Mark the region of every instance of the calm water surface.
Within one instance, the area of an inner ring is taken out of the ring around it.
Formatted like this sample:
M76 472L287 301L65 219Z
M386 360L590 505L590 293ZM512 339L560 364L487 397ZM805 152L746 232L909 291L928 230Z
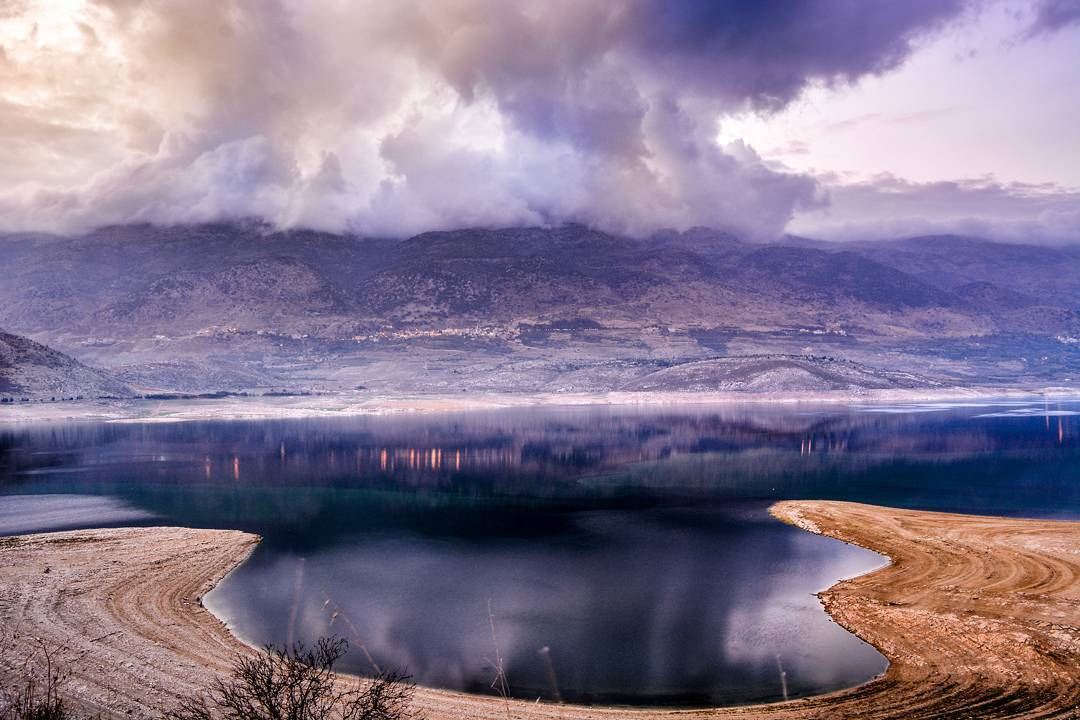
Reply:
M857 684L885 669L880 654L830 621L813 594L843 577L869 571L883 561L872 553L788 527L768 517L767 504L779 498L840 498L895 506L1039 517L1080 518L1080 404L1010 404L831 408L544 409L413 417L165 424L65 424L0 427L0 534L102 526L167 524L245 529L264 536L254 556L207 597L207 604L248 641L283 643L337 632L353 643L343 668L365 674L377 666L406 668L422 684L490 693L497 647L514 695L552 700L678 705L772 700L810 694Z

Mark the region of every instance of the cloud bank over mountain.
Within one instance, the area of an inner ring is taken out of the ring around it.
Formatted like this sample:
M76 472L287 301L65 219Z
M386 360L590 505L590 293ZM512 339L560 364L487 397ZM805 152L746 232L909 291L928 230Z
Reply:
M277 222L391 235L455 226L581 221L624 233L704 224L756 235L780 233L795 211L822 202L815 179L767 165L745 144L715 142L719 114L739 107L767 111L784 106L811 82L842 83L901 64L915 41L961 11L958 0L894 3L867 14L858 2L690 2L578 0L509 3L498 0L447 0L439 3L198 1L177 3L106 0L92 3L6 2L0 16L0 145L11 161L0 173L0 217L7 229L71 230L130 221L182 222L255 215Z
M391 236L455 227L582 222L610 231L640 235L662 227L712 226L748 236L774 237L798 214L819 211L830 201L817 176L769 162L741 140L716 141L725 117L735 112L775 113L810 87L839 87L898 68L925 40L971 12L964 0L910 0L867 7L856 0L684 0L522 0L379 1L201 0L179 3L144 0L6 0L0 8L0 149L10 160L0 171L0 224L4 230L80 231L97 225L138 221L173 223L257 216L276 224ZM1035 20L1048 28L1068 20L1051 2Z

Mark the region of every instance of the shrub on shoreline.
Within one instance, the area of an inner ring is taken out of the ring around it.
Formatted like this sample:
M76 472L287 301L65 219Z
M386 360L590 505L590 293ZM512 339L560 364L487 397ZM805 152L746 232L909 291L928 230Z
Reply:
M343 638L319 638L310 649L299 643L285 649L267 645L259 655L237 657L230 680L217 680L207 696L186 700L180 708L166 715L167 720L420 720L410 707L415 686L406 675L396 671L382 672L374 677L351 682L333 674L333 665L347 652L348 644Z

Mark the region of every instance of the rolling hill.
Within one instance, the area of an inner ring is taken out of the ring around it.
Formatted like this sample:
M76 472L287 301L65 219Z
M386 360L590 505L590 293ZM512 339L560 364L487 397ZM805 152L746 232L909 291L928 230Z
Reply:
M932 388L941 384L909 373L879 371L866 365L829 357L777 355L764 355L713 359L681 364L654 372L630 382L623 390L673 392L732 392L811 393L840 391L859 392L867 390Z

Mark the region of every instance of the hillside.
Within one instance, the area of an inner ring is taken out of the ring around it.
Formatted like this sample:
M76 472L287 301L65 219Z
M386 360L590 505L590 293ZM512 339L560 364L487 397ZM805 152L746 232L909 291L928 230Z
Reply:
M907 373L885 372L860 364L828 357L764 355L760 356L721 358L682 364L651 373L630 383L621 389L639 391L796 393L844 391L857 392L867 390L925 388L940 386L939 382Z
M0 331L0 398L7 402L15 402L24 400L113 397L126 397L132 394L132 389L108 373L86 366L66 355L27 338Z
M857 252L942 288L953 289L975 282L989 283L998 287L1029 295L1048 305L1055 305L1063 301L1075 308L1080 297L1080 246L1050 247L993 242L978 238L953 235L935 235L899 239L892 241L856 244Z
M637 238L615 236L578 225L544 228L469 229L427 233L398 241L299 230L277 231L260 222L182 226L135 225L106 228L75 238L29 235L1 237L10 270L0 284L0 325L45 343L92 365L114 369L143 386L192 392L262 388L320 390L457 391L461 390L600 391L624 387L667 367L717 358L771 355L823 356L965 384L1058 384L1080 376L1080 254L1075 248L1033 248L948 236L838 246L794 237L763 246L704 228Z

